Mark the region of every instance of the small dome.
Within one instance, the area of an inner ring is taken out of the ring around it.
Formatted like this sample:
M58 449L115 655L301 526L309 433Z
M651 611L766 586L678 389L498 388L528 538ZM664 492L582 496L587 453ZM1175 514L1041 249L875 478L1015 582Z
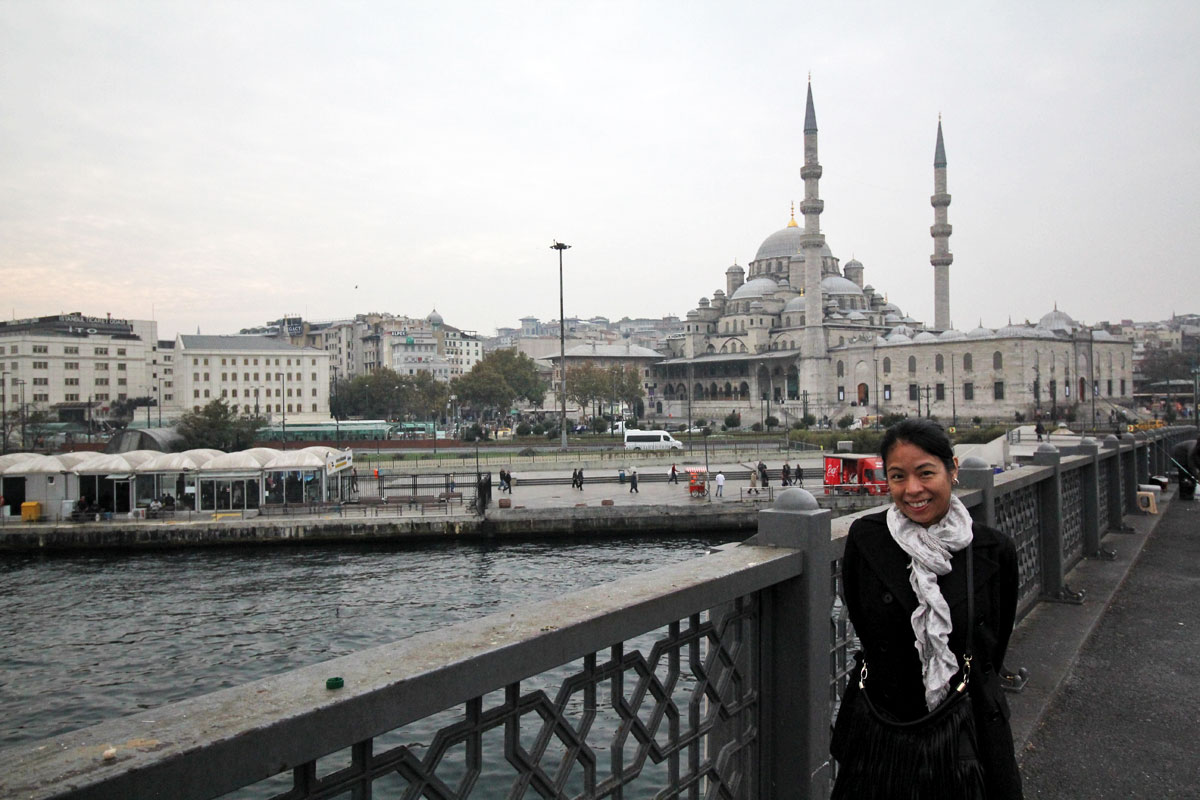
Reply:
M710 306L710 301L705 297L701 297L698 302L698 306L701 308L706 308Z
M1092 330L1092 339L1095 341L1117 341L1107 330Z
M803 228L789 226L770 235L760 246L755 257L755 261L776 258L798 256L800 252L800 243L805 234ZM832 253L827 244L821 247L821 255L828 258L832 258Z
M996 330L996 336L1006 338L1031 338L1037 335L1029 326L1016 325L1010 324Z
M965 333L955 329L948 329L941 333L938 338L944 341L961 340L967 338Z
M890 331L888 336L889 340L893 335L903 335L907 338L911 339L915 331L906 325L898 325Z
M722 299L725 297L725 293L722 289L717 289L713 294L713 300Z
M859 297L863 297L863 291L852 281L840 276L833 275L822 278L821 285L822 292L827 295L851 295Z
M1056 308L1042 317L1038 322L1037 327L1045 330L1056 331L1060 331L1068 334L1072 333L1080 327L1078 323L1072 319L1069 315Z
M789 312L804 311L806 306L805 302L806 298L802 295L793 298L787 302L783 309L785 313Z
M893 332L887 336L887 342L890 344L911 343L912 339L907 334L903 333Z
M851 259L851 260L845 263L844 267L857 267L861 268L863 266L861 262L854 258Z
M763 303L759 300L755 300L750 303L750 310L753 312L761 312L764 308Z
M913 336L913 342L916 343L932 342L937 341L936 335L929 331L924 330Z
M855 322L861 322L865 323L867 321L867 317L859 311L856 310L849 312L846 316L847 319Z
M887 340L881 336L877 336L875 339L875 346L879 346L887 344Z
M894 313L898 316L902 313L901 309L893 303L887 301L881 308L882 312Z
M743 284L730 296L730 300L748 300L754 298L761 298L768 287L773 291L777 288L775 281L770 278L760 277L749 281Z
M444 321L442 316L434 309L427 317L427 321L433 325L442 325Z
M893 313L887 313L884 317L884 323L891 325L899 324L901 322L901 318L897 314Z
M993 330L982 326L980 326L966 334L966 338L971 339L976 339L991 338L994 334Z
M727 269L726 272L727 275L732 274L739 274L744 275L745 271L744 268L736 264L734 264Z

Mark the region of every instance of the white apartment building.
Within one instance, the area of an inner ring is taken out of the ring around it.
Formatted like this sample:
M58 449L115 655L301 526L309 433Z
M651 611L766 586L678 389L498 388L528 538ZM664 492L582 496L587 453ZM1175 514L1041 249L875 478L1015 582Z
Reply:
M329 419L330 355L324 350L295 346L284 340L259 336L234 335L230 336L179 335L174 349L176 394L186 406L186 410L198 410L214 399L220 398L243 414L260 414L274 421L286 415L289 421L321 421Z
M114 403L135 398L150 397L168 401L173 393L169 378L163 383L155 322L84 316L78 313L56 315L0 322L0 391L3 395L3 405L9 412L24 406L27 412L35 410L50 411L65 421L104 418Z

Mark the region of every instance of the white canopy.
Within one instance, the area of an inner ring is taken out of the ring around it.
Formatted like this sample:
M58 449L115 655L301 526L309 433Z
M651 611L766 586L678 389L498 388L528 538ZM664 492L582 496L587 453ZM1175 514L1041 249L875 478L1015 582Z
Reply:
M179 453L161 453L157 456L140 464L137 468L137 473L166 472L175 473L196 470L203 464L212 459L209 455L194 451Z
M4 474L10 475L35 474L53 474L69 472L70 468L65 465L56 457L37 454L26 454L34 457L13 464L4 469Z
M77 464L70 470L78 474L129 474L133 472L133 465L120 454L105 454L97 453L92 457Z
M317 469L324 470L326 465L325 456L312 452L307 448L302 450L282 451L263 467L267 470L312 470Z

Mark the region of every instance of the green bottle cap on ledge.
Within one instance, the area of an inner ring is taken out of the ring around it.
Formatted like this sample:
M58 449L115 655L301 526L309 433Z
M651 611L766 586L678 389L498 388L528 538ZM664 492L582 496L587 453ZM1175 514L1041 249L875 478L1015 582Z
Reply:
M338 677L327 678L326 685L327 690L333 690L343 688L344 684L343 678Z

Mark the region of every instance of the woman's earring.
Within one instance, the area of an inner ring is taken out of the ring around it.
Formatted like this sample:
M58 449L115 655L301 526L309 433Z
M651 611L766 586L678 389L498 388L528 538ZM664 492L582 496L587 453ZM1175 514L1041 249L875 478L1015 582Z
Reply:
M952 479L952 485L953 485L957 486L959 483L959 479L956 477Z

